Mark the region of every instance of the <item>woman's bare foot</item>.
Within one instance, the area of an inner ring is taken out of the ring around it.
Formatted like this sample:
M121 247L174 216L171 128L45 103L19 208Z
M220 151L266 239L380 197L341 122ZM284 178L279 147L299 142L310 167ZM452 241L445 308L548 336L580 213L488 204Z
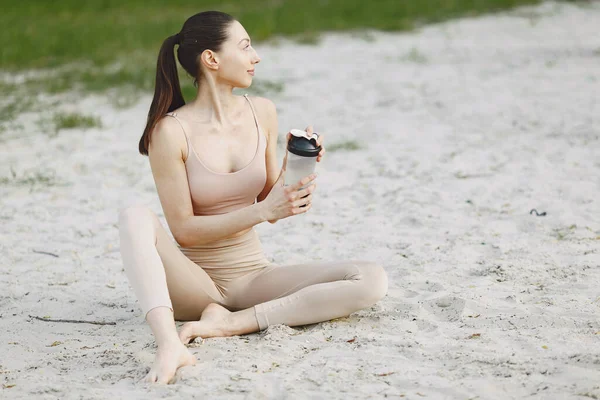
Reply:
M225 308L215 303L210 303L204 310L201 315L201 319L197 321L185 323L182 327L179 333L179 337L182 343L186 344L198 337L204 338L233 336L235 334L231 328L231 317L232 313Z
M158 347L157 353L152 368L143 380L146 382L169 383L174 377L177 370L182 367L196 364L196 357L190 353L188 349L179 342L172 342Z

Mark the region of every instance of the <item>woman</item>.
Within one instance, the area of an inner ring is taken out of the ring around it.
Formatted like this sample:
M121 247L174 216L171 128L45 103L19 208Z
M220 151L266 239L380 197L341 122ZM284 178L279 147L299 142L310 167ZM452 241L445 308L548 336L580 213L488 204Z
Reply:
M255 332L274 324L293 326L320 322L344 316L372 305L387 293L387 276L381 266L366 261L326 262L284 266L273 265L265 257L253 226L265 221L271 222L310 211L315 175L309 176L292 185L284 186L285 162L280 172L276 163L277 119L274 103L266 99L232 95L233 87L248 88L260 59L242 25L227 14L212 11L196 14L188 19L180 32L166 39L161 47L157 66L156 87L145 130L139 144L140 153L149 156L152 172L166 220L176 242L172 241L156 216L147 207L130 207L119 213L121 251L126 273L157 343L158 348L154 363L145 379L150 382L170 382L179 367L195 364L196 360L185 345L195 338L239 335ZM185 105L180 89L173 49L177 45L178 61L197 83L197 98ZM178 335L174 319L194 322L184 323Z

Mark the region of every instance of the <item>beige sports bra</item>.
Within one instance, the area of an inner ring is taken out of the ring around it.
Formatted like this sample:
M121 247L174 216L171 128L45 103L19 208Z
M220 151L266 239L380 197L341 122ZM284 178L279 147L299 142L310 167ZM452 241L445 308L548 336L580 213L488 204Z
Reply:
M266 145L266 137L261 132L253 105L248 96L244 95L250 106L253 114L258 136L257 147L252 161L242 169L231 173L221 173L215 172L206 167L193 148L185 130L175 111L165 114L174 118L179 122L187 141L187 155L185 163L194 215L208 215L223 214L254 204L258 195L263 190L267 178L265 157Z

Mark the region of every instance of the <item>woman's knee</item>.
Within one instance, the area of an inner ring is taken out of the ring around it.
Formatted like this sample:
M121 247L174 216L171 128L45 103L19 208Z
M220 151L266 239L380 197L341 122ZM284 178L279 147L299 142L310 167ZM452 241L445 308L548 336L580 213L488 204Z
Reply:
M148 207L139 205L140 206L130 206L123 209L119 212L119 226L125 226L139 223L145 220L152 219L153 213Z
M130 206L123 209L119 212L119 230L121 235L131 234L138 232L142 229L148 229L149 225L154 226L156 217L155 215L148 207L139 205L140 206Z
M387 294L388 288L388 279L387 274L382 266L376 263L368 261L364 261L357 264L361 271L363 294L362 299L364 302L366 307L370 306L381 300Z

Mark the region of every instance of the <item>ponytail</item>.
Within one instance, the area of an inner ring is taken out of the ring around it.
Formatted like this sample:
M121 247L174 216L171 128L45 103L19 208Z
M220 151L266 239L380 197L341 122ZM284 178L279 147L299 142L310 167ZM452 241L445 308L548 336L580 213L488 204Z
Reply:
M228 27L236 20L228 14L217 11L206 11L194 15L188 18L178 34L168 37L162 44L158 58L154 97L151 104L147 119L147 123L139 143L139 152L143 155L148 155L152 132L158 122L166 113L182 107L185 103L180 87L174 51L174 47L178 44L177 57L182 67L194 80L195 85L199 84L199 57L206 48L218 52L228 37Z
M181 39L180 33L169 37L164 41L160 49L157 63L157 67L154 96L150 108L147 119L147 123L142 136L139 142L139 152L143 155L148 155L148 151L152 132L159 120L167 113L179 108L185 104L185 102L181 91L174 52L174 46L180 43Z

